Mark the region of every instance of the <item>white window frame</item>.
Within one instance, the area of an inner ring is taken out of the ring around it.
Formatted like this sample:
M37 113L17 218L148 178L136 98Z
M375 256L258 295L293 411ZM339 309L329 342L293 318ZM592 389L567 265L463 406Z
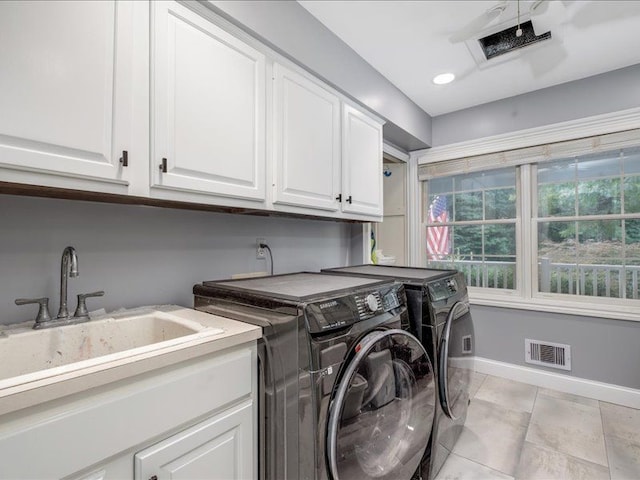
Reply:
M584 316L640 321L640 300L584 296L571 297L565 294L538 292L537 280L538 270L537 239L537 210L533 209L533 187L536 180L534 158L519 166L520 172L517 176L519 200L516 239L516 268L517 290L505 291L501 289L479 288L470 288L470 300L472 304L561 313ZM501 152L543 146L543 154L548 152L547 146L556 143L593 137L640 128L640 107L628 110L500 135L415 152L411 153L411 162L417 164L418 178L413 177L417 187L412 200L417 205L422 205L422 192L420 174L421 168L427 166L437 169L440 163L449 160L457 160L457 168L461 171L472 166L473 157L495 154L491 160L493 165L485 165L483 169L493 169L508 165L510 159ZM411 256L414 260L413 265L426 266L426 247L424 238L422 208L417 208L412 218L421 239L416 242Z

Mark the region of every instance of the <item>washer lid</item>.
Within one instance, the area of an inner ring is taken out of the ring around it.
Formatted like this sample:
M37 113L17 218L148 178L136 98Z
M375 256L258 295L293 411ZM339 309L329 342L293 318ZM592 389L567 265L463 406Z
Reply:
M342 295L352 293L355 289L370 288L390 283L386 280L361 277L353 277L323 273L302 272L298 273L237 280L219 281L207 281L202 283L206 286L213 286L282 299L297 301L305 301L316 297L334 295Z
M403 330L385 330L369 333L355 347L330 402L327 435L327 453L329 466L333 480L357 479L362 480L394 480L412 477L421 462L430 437L435 413L436 392L432 365L424 348L415 337Z
M322 270L328 273L341 273L345 274L374 276L380 278L389 277L407 283L423 283L430 280L447 277L458 273L454 270L435 269L408 267L377 265L357 265L359 266L344 267Z

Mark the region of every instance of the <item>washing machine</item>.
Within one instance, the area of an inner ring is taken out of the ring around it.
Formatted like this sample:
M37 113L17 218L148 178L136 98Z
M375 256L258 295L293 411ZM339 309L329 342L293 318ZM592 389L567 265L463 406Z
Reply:
M385 279L304 272L242 280L208 281L194 286L195 309L262 326L263 335L258 344L259 374L258 404L259 470L261 480L409 480L422 461L433 424L437 394L433 366L423 344L409 332L405 290L402 284Z
M420 467L414 479L433 479L446 460L462 431L470 398L470 389L474 364L474 331L464 275L456 270L448 270L378 265L359 265L359 266L325 269L324 272L362 276L379 279L394 279L403 284L406 290L410 323L409 330L420 340L427 351L437 373L438 399L432 437Z

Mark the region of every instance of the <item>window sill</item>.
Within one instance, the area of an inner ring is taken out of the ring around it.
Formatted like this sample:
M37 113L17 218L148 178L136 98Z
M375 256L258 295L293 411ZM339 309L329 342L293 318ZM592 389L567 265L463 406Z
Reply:
M495 307L557 313L562 314L640 322L640 301L630 301L638 305L616 305L588 302L578 302L546 298L525 299L513 296L502 295L498 296L488 295L484 293L469 291L469 298L471 305L491 306Z

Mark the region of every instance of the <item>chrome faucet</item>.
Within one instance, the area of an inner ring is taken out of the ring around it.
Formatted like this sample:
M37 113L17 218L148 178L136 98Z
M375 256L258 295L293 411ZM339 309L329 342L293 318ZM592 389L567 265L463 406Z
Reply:
M79 275L78 268L78 260L76 252L73 247L69 246L64 249L62 256L61 263L60 298L60 307L56 318L52 320L49 314L47 297L37 298L21 298L15 300L16 305L39 304L39 310L33 328L38 329L47 328L62 325L66 325L84 322L90 320L89 313L86 304L86 298L91 297L104 296L104 291L99 291L77 295L78 301L76 310L72 318L70 314L67 305L67 287L68 277L76 277Z
M56 318L59 319L68 319L70 316L67 305L67 275L70 277L77 277L79 273L78 270L78 261L76 252L74 248L69 246L64 249L62 256L61 263L60 297L60 305L58 314Z

